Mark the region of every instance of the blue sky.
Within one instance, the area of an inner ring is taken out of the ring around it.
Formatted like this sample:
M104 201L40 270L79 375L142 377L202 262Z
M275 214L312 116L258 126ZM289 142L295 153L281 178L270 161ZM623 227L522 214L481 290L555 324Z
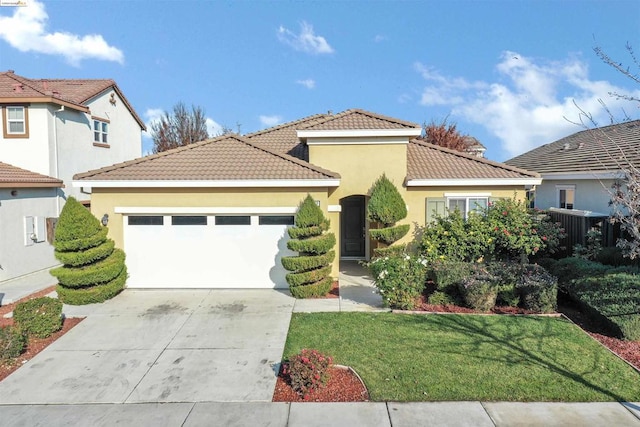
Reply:
M14 69L17 74L31 78L114 78L143 120L149 122L179 101L204 107L213 132L222 125L246 133L316 113L359 108L419 123L448 119L457 124L460 131L478 138L487 148L486 157L501 161L582 129L575 124L580 108L592 114L599 124L610 123L598 99L604 100L616 118L640 118L639 105L609 97L608 92L617 91L640 97L640 87L600 61L591 49L598 45L619 62L633 65L625 46L628 42L640 52L640 3L636 1L334 1L330 2L212 1L41 1L27 0L27 7L0 6L0 70ZM148 150L151 142L145 135L144 148Z

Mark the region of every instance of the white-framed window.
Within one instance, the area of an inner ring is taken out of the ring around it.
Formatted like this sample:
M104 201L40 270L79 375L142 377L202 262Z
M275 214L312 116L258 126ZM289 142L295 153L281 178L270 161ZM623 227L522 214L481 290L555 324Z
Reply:
M467 196L465 197L456 196L452 197L447 197L447 206L449 211L452 212L457 209L461 213L464 218L468 218L469 212L483 212L487 208L489 199L490 198L482 196L480 197Z
M5 138L26 138L29 136L28 119L28 108L23 105L9 105L2 108L3 123L3 133Z
M93 126L94 142L101 144L108 144L108 131L109 123L106 121L94 118L93 121Z
M575 199L575 185L557 185L556 187L557 193L558 207L566 209L574 209Z

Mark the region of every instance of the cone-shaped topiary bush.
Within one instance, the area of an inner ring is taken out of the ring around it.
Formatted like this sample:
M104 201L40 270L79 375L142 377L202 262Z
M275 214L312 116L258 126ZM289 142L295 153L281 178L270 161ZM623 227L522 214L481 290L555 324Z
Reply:
M299 256L283 257L282 262L285 269L292 272L287 274L286 278L291 294L296 298L303 298L324 296L330 291L333 280L330 276L332 263L335 257L334 247L336 242L335 235L331 233L326 233L329 227L329 222L324 216L321 210L309 194L300 205L295 220L295 226L288 230L290 239L286 244L290 250L299 252Z
M406 205L395 185L383 174L374 184L372 188L367 208L367 216L370 221L380 223L383 228L375 229L370 229L370 234L371 238L387 246L399 240L407 234L410 228L409 224L395 225L395 223L403 219L407 216L407 210ZM380 248L375 251L380 253Z
M123 289L127 276L124 251L114 248L114 242L106 237L108 230L88 210L72 197L69 197L60 215L56 228L54 242L55 256L64 265L51 270L51 274L58 279L57 293L60 300L67 304L78 305L102 302L113 297Z

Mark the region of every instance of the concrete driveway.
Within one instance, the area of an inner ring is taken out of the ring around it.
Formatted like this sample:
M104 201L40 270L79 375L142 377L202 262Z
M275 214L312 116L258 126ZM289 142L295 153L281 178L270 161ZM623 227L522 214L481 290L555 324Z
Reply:
M0 401L4 404L31 404L102 403L271 401L273 391L295 300L285 293L272 290L147 290L133 291L127 290L108 302L88 308L90 312L84 321L0 383Z

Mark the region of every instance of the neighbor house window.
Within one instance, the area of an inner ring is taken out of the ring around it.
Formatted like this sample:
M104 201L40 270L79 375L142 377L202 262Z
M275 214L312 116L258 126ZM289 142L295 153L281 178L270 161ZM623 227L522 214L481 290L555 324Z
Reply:
M28 121L28 108L25 106L6 106L2 109L3 123L3 133L5 138L26 138L29 136Z
M558 196L558 207L566 209L574 209L575 197L575 186L571 185L572 186L557 186Z
M108 132L109 122L103 119L93 118L93 125L94 143L103 144L108 144Z
M480 213L484 211L487 207L488 203L488 197L448 197L447 200L447 206L449 211L452 212L457 209L461 213L464 218L467 218L470 212L476 212Z

